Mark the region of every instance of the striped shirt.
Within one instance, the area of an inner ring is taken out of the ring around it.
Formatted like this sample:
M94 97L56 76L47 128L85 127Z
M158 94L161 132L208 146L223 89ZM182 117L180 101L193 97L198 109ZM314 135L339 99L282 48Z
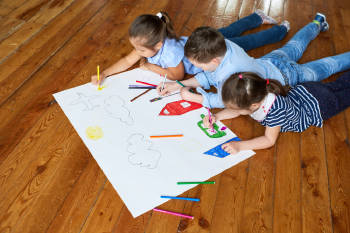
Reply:
M323 122L320 111L319 105L317 99L310 94L302 85L298 85L291 89L285 97L281 96L276 96L276 99L272 106L270 110L267 114L265 119L260 122L262 125L271 127L280 126L281 128L281 132L293 131L296 132L301 132L305 130L312 125L322 127Z

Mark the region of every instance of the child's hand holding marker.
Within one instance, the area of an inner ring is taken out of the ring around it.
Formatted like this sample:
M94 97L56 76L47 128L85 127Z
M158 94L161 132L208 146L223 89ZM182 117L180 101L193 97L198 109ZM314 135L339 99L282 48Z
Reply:
M211 116L208 115L203 118L203 123L204 127L212 129L212 126L217 120L214 114L209 115Z
M159 95L162 96L167 95L179 89L180 89L180 87L177 83L173 82L165 82L163 87L163 83L162 82L156 87L158 88L156 88Z
M106 76L102 71L99 75L99 79L97 74L92 76L91 79L91 83L94 85L101 85L104 80L106 77Z

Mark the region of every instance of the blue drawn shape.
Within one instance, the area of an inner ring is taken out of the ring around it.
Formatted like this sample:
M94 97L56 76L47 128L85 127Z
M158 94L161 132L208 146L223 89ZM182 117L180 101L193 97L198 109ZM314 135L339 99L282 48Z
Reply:
M226 143L233 141L239 141L241 140L237 137L235 137L231 139L211 149L203 153L205 154L218 157L223 158L229 155L229 153L227 153L227 152L223 150L221 146Z

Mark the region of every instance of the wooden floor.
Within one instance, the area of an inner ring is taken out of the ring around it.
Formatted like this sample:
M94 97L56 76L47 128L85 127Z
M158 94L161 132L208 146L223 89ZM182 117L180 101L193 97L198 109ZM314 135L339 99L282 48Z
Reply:
M299 29L311 20L317 11L325 13L330 24L330 31L323 33L311 43L301 62L304 62L350 50L350 0L344 0L26 0L0 0L0 211L0 233L85 232L151 233L200 232L212 233L249 232L301 233L335 232L340 233L350 232L350 109L326 122L323 128L311 128L302 134L292 133L281 134L275 147L258 151L255 156L213 178L217 185L199 186L189 191L185 195L200 197L201 203L190 203L173 200L163 204L161 208L194 215L195 219L190 221L171 216L149 212L135 219L131 215L53 98L53 93L88 82L98 63L103 69L131 51L127 33L131 21L137 16L144 13L156 13L160 10L168 11L173 20L178 34L187 35L198 26L206 25L221 27L260 8L280 20L285 19L291 21L291 32L283 42L250 51L250 55L258 57L280 46ZM262 134L264 129L246 116L224 122L243 139Z

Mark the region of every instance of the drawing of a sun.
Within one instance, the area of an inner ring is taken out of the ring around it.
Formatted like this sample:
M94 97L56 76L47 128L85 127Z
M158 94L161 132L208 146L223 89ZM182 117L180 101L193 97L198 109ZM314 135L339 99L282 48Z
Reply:
M101 128L102 127L96 126L91 126L86 129L86 134L88 138L93 140L97 140L103 137L103 132Z

